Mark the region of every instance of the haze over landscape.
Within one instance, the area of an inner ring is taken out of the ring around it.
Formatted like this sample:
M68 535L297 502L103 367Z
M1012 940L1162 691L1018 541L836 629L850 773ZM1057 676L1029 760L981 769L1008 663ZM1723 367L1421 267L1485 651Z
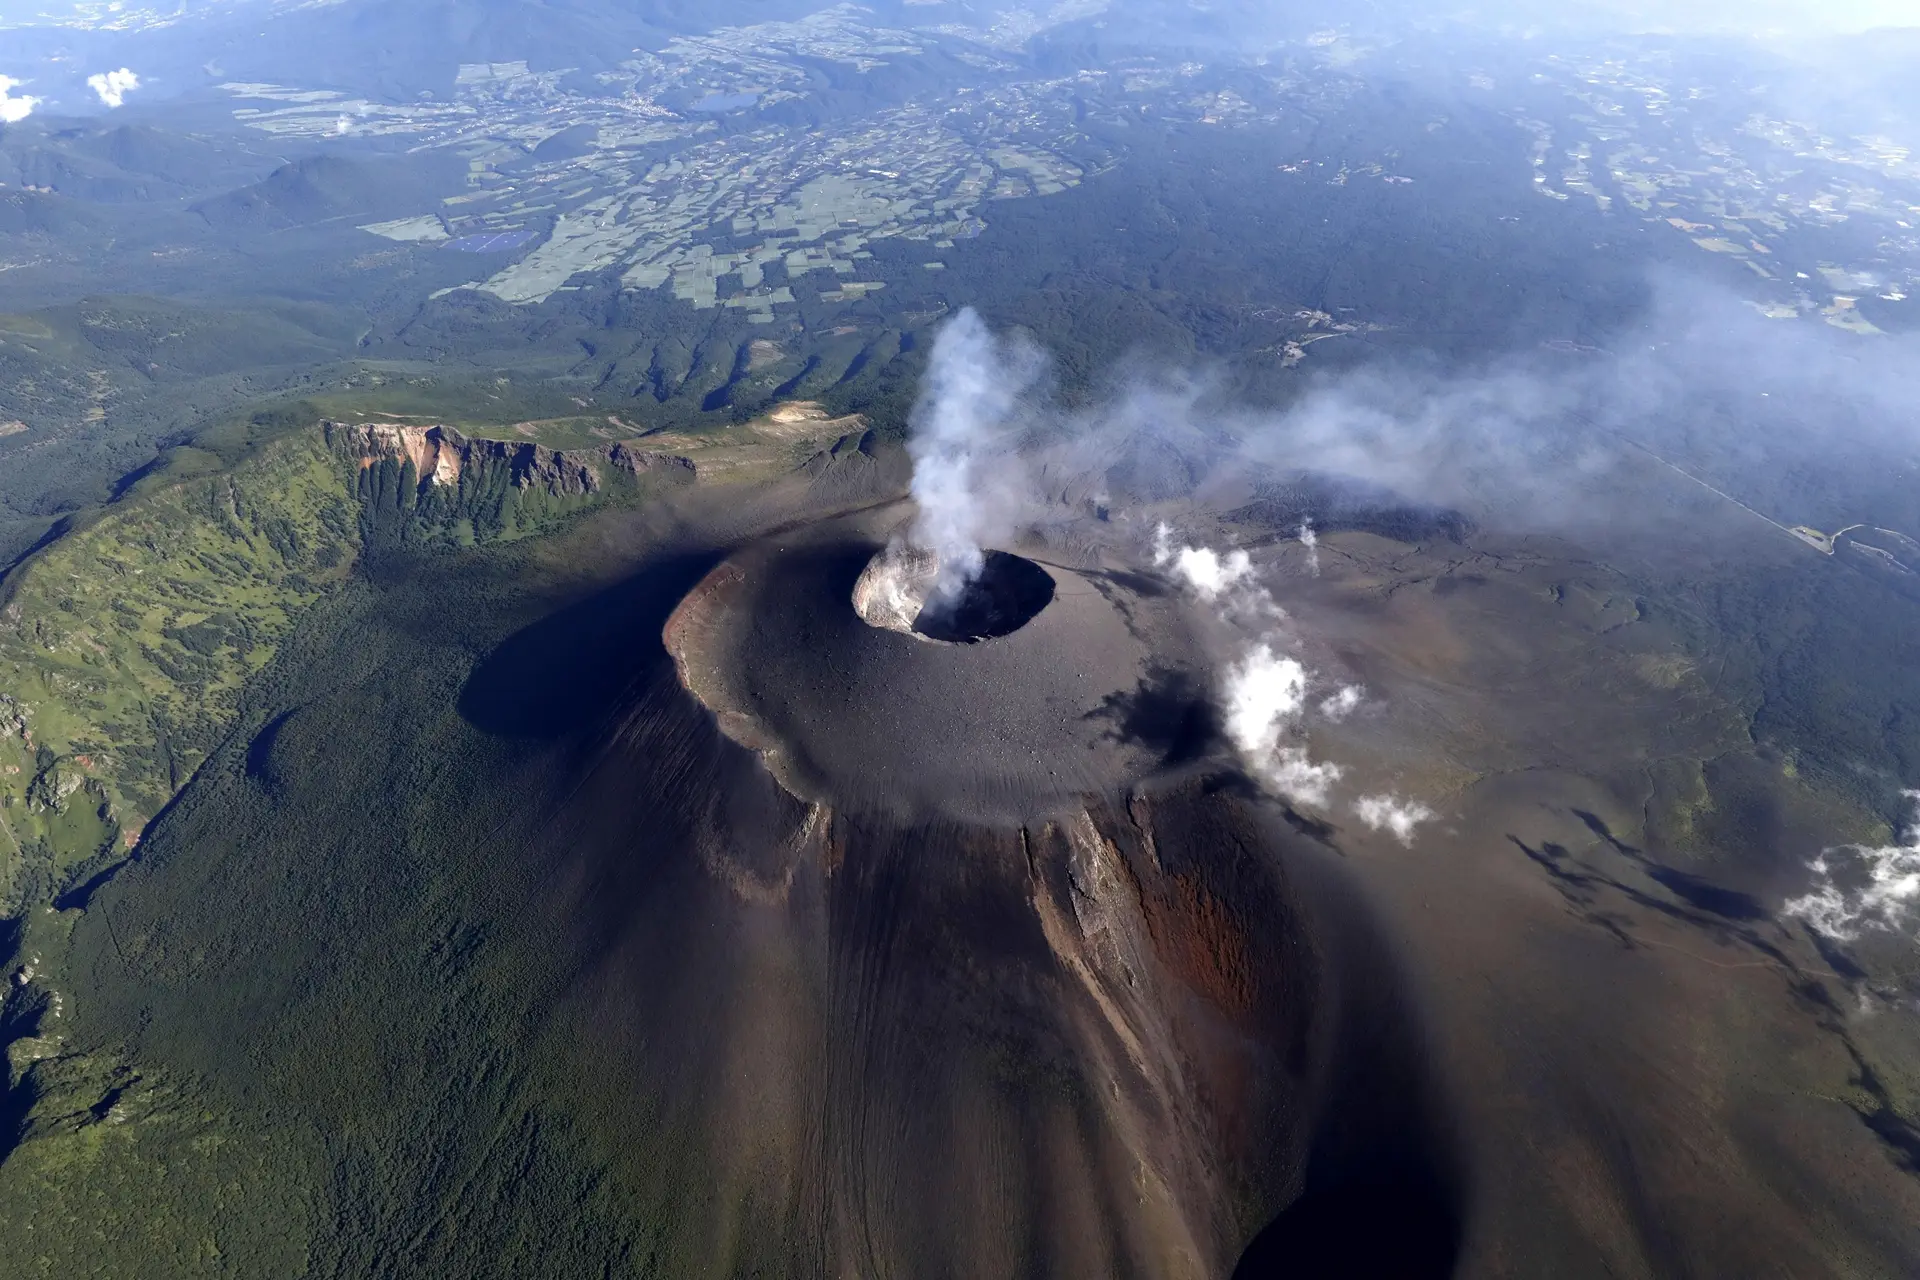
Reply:
M0 1251L8 1274L148 1276L1914 1276L1920 1269L1920 9L1908 0L1537 3L823 0L0 0Z

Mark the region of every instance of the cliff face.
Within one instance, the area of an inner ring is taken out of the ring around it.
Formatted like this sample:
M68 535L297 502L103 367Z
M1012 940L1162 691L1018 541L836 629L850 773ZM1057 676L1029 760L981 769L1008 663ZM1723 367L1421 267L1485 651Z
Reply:
M328 422L323 424L329 446L358 460L362 470L384 459L413 463L422 492L438 487L457 486L463 473L492 464L506 468L516 489L538 488L555 497L575 497L598 493L611 475L631 476L656 473L692 480L694 465L685 458L636 448L632 443L622 442L585 450L557 450L534 443L471 438L451 427L381 423L351 424Z

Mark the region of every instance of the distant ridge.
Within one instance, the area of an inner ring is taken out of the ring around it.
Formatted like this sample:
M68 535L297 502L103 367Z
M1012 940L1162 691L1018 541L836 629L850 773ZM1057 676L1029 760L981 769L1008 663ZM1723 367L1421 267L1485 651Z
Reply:
M379 218L431 209L453 187L454 179L448 165L358 160L321 153L283 165L258 183L197 203L192 209L215 228L226 230L280 229L350 217Z

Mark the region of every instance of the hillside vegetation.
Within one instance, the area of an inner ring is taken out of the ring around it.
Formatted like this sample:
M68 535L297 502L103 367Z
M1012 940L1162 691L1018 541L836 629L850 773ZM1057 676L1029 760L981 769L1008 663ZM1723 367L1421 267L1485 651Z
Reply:
M448 547L511 539L542 531L589 505L636 496L651 483L692 480L691 464L617 445L575 452L467 437L448 429L395 428L376 441L365 429L324 425L310 412L228 425L172 450L131 484L122 500L74 527L15 570L0 588L0 920L73 891L123 860L232 724L246 680L266 666L303 611L347 578L358 558L398 544ZM420 469L399 436L403 430L446 461Z
M299 612L347 572L357 549L358 524L342 460L329 452L317 432L301 432L254 451L237 466L154 488L61 539L14 575L0 613L0 908L8 913L60 892L121 857L212 748L236 707L242 681L265 664ZM174 464L183 470L219 462L204 450L183 450Z

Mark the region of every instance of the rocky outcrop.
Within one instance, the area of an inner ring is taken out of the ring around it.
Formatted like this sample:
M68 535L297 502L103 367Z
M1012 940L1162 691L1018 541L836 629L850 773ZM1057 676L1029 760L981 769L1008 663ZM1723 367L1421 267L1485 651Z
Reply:
M934 551L895 542L875 555L860 575L853 588L852 603L857 615L870 625L925 639L914 627L939 577L940 559Z
M555 496L583 496L599 492L610 475L660 474L692 480L694 467L686 458L639 449L629 441L583 450L557 450L536 443L473 438L449 426L381 423L348 424L325 421L323 425L329 446L356 459L363 469L385 459L413 463L422 490L458 484L462 475L473 468L496 464L508 467L515 488L540 488Z
M635 448L632 442L620 442L593 452L603 454L613 469L630 475L659 474L676 479L691 480L695 474L695 464L686 457Z

